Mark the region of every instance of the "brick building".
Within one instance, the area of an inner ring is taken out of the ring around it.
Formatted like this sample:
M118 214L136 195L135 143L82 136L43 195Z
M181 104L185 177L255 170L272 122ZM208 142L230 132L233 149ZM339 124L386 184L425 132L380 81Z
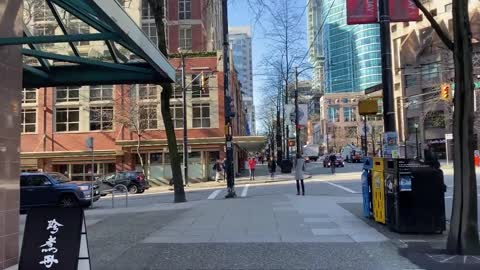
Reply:
M21 167L24 171L38 170L63 172L74 180L88 179L91 171L92 153L86 149L85 140L93 136L95 144L94 154L95 174L99 175L120 170L139 169L141 159L144 163L149 179L158 184L165 182L172 176L161 112L160 99L161 87L153 85L97 85L93 86L63 87L23 90L22 112ZM189 176L193 179L204 180L210 177L214 160L224 156L224 103L222 53L218 52L222 46L221 1L168 0L166 4L167 34L167 45L170 54L177 54L179 48L187 55L186 64L187 104L187 122L189 145ZM146 0L124 0L119 2L128 14L156 45L158 40L154 18ZM182 155L183 119L183 106L180 80L181 62L179 58L171 58L170 62L178 71L176 89L172 97L170 110L176 130L179 151ZM245 115L242 109L241 87L231 62L230 87L233 110L237 112L234 121L234 137L245 135ZM49 35L60 31L46 5L35 7L32 18L27 25L35 35ZM104 43L94 41L75 44L80 54L91 57L108 52ZM72 18L69 25L76 28L71 30L85 34L95 31L91 28ZM237 144L235 154L235 172L241 168L245 154ZM201 91L200 80L191 80L201 73L209 77L207 91ZM137 131L124 120L129 117L138 120L141 132ZM52 51L66 50L61 46L46 44L45 48ZM142 159L137 154L138 143ZM129 54L120 48L121 53Z
M172 176L161 112L160 97L160 87L152 85L103 85L98 86L62 87L23 90L22 114L21 161L22 170L31 170L56 171L64 173L74 180L88 179L91 171L92 153L86 148L85 141L89 136L94 138L94 152L95 174L99 175L117 170L126 170L139 169L140 164L136 149L138 143L150 179L159 184ZM189 143L189 166L191 179L209 179L214 160L223 156L224 146L224 103L222 62L219 54L207 57L186 58L187 94L187 123ZM180 153L182 148L183 115L182 93L178 83L173 95L170 109L175 127ZM234 72L231 77L231 95L234 108L242 103L239 85ZM245 115L240 109L234 120L234 136L241 136L245 134ZM127 121L122 120L130 113L134 114L137 107L141 130L139 143L137 131L129 126ZM209 76L207 90L201 90L199 79L191 80L202 72ZM244 154L238 146L235 157L236 172ZM180 59L170 59L174 67L180 67Z

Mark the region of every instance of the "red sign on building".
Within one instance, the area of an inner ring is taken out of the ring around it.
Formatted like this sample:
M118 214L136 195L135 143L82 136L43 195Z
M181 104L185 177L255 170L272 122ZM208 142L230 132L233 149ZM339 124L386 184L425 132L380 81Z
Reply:
M399 22L418 21L420 20L419 9L412 0L389 0L389 4L390 22Z
M347 0L347 24L351 25L352 24L360 24L377 23L378 17L377 0Z

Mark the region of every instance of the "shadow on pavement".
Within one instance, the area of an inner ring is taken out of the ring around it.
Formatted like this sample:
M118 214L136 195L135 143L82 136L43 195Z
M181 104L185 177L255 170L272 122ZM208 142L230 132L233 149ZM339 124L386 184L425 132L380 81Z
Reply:
M391 231L385 226L363 216L363 207L362 203L341 203L339 205L359 218L395 243L398 247L399 256L400 255L419 267L419 269L432 270L461 270L480 269L480 256L457 256L449 255L444 248L447 234L445 232L442 234L401 234Z

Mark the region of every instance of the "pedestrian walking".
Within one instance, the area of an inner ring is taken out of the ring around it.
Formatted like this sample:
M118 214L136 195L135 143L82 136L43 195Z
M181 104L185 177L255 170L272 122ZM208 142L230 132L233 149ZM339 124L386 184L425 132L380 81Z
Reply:
M221 162L219 158L215 163L213 167L213 168L215 172L215 180L216 182L220 182L220 177L221 179L224 170L222 162Z
M270 174L271 179L274 179L276 170L276 162L274 158L272 157L271 156L268 162L268 167Z
M336 165L336 161L337 157L336 157L335 153L333 153L329 156L330 166L332 174L335 174Z
M304 178L305 162L303 158L302 158L300 154L298 154L296 155L295 166L295 177L296 181L297 195L300 195L300 185L303 197L305 195Z
M227 167L226 168L227 164L227 158L224 158L223 163L222 161L223 173L223 180L225 183L226 179L226 175Z
M252 157L248 162L248 164L250 172L250 180L255 180L255 172L256 162L257 164L256 158Z

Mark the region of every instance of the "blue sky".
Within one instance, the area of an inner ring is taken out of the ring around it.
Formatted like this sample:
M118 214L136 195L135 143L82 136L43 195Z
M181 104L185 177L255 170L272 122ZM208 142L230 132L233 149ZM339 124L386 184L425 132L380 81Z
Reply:
M254 20L253 16L248 7L247 0L230 0L229 3L228 17L229 19L229 26L251 26L252 30L252 52L253 72L254 76L253 80L253 86L254 98L255 106L259 106L260 99L256 95L256 89L260 88L261 83L255 75L255 67L258 66L257 64L261 59L265 51L265 45L262 41L263 33L258 29L254 29L253 24Z
M250 26L252 30L252 46L253 80L253 85L254 103L256 107L257 115L262 102L260 90L263 85L263 77L256 75L262 73L262 70L259 70L259 64L262 60L263 56L268 52L268 43L264 40L265 36L262 28L254 25L256 19L255 16L248 6L247 0L229 0L229 8L228 12L229 26ZM307 0L288 0L291 5L304 12L304 10ZM303 19L299 22L298 26L306 32L306 14L303 12ZM257 124L257 131L261 128ZM306 40L305 42L305 48L307 47Z

